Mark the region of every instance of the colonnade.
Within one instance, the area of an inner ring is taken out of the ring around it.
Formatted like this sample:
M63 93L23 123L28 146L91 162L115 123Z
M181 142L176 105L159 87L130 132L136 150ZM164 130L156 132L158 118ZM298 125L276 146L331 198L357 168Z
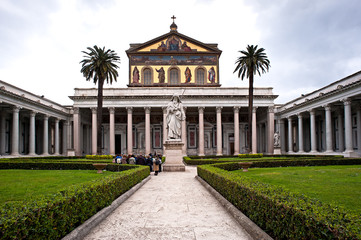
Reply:
M195 108L198 110L198 131L197 136L198 140L197 153L200 157L205 155L205 137L204 114L205 108L209 109L211 108L215 110L216 124L216 134L215 138L216 144L216 155L223 155L225 150L223 146L224 137L222 127L223 126L222 119L222 106L201 106L197 107L193 106L185 106L184 111L187 115L187 109L192 108L193 112ZM123 107L126 112L126 130L127 134L126 138L126 148L127 154L133 154L133 107L129 106ZM161 107L146 106L144 107L145 145L144 151L146 154L152 152L151 141L151 126L150 122L152 109ZM234 137L234 155L241 153L240 128L240 119L239 115L241 107L234 105L233 110L234 123L233 127ZM267 152L273 153L274 118L274 114L273 107L263 109L268 109L266 122L267 122ZM109 117L109 154L115 155L115 125L120 123L115 123L115 107L108 107ZM82 155L82 150L80 144L80 121L79 108L74 108L73 114L74 128L74 147L76 155ZM92 107L91 110L91 143L91 154L97 154L97 125L96 108ZM253 147L252 152L257 153L257 107L254 107L253 116L253 125L252 123L253 133L252 137ZM182 130L183 154L187 155L187 122L182 120ZM163 120L162 125L163 133L162 137L164 142L167 138L166 117L166 107L162 107Z
M296 153L301 154L305 153L318 154L318 153L329 154L341 153L347 156L351 156L356 150L361 151L361 108L359 105L355 106L356 111L352 112L352 100L349 98L345 98L338 102L323 105L319 107L310 109L306 111L300 112L290 115L286 118L282 118L282 116L278 119L277 123L283 136L287 141L281 141L282 152L291 154ZM287 122L287 132L284 130ZM356 119L353 124L352 119ZM342 103L341 107L339 103Z
M0 121L1 121L0 128L0 155L7 155L18 156L25 155L34 156L38 154L45 156L50 154L57 155L61 154L66 155L67 154L68 144L67 138L68 134L71 134L69 127L69 121L66 119L61 119L56 116L53 116L49 114L40 113L36 111L28 109L25 109L19 106L13 106L9 109L3 110L0 109L1 116ZM22 123L27 124L21 127L26 129L26 136L20 137L20 126L21 118L29 118ZM41 134L36 127L36 117L42 121L42 136L38 136ZM53 135L50 134L49 123L50 125L50 119L54 124ZM36 143L41 143L42 147L40 152L36 153ZM26 146L27 152L20 152L20 143ZM62 137L61 139L59 126L60 120L62 123ZM54 147L53 151L49 149L49 144ZM49 134L53 137L49 140ZM60 149L60 145L62 145L63 149ZM9 124L6 124L7 120Z

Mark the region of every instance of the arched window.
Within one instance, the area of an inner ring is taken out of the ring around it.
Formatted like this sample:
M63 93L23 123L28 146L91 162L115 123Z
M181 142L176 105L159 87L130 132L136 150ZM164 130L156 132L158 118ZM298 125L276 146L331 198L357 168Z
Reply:
M203 85L204 85L205 81L205 70L201 68L199 68L198 70L197 68L196 75L196 84Z
M143 80L143 84L146 85L151 85L152 83L152 76L151 71L148 67L147 69L145 69L143 73L144 75Z
M170 70L170 79L169 84L171 85L175 85L179 84L179 73L178 69L173 68L173 69Z

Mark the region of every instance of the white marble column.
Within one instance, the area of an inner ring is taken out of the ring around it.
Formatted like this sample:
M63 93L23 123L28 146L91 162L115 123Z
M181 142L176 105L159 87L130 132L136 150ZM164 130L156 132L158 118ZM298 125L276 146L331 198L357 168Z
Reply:
M109 145L110 151L110 155L115 155L115 115L115 108L113 107L109 107L109 115L110 113L109 120L109 134L110 140L109 138L110 147Z
M338 114L338 133L339 131L338 137L339 147L339 151L342 152L344 151L344 133L343 128L344 130L343 124L343 120L342 111L339 111Z
M325 110L325 120L326 138L326 153L328 153L333 152L332 143L332 126L331 111L331 107L329 104L324 106Z
M221 114L222 110L222 107L216 107L217 117L216 116L217 122L217 155L219 156L223 155L222 144L222 118Z
M144 108L145 110L145 154L147 154L151 153L151 138L150 121L150 112L151 108L150 107L146 107Z
M92 147L92 155L96 155L97 153L97 109L96 107L92 107L91 109L92 115L92 133L91 137Z
M12 122L12 148L11 155L17 156L18 154L19 156L19 115L20 107L16 106L15 105L12 109L13 116L12 117L13 121Z
M79 108L75 107L73 110L73 145L75 153L75 156L80 156L82 155L80 145L80 117Z
M29 130L29 155L35 155L35 120L36 112L32 111L30 113Z
M128 155L132 155L133 153L133 132L132 115L133 109L134 108L130 107L125 108L127 109L127 151Z
M55 121L55 150L54 154L57 155L59 155L59 137L60 139L59 130L59 119L56 118Z
M272 106L268 107L268 113L267 128L268 132L267 133L267 151L269 154L273 154L274 152L274 108L275 107Z
M44 115L43 120L43 155L48 155L49 153L49 138L48 140L49 133L48 129L49 125L48 118L49 120L49 116L48 115Z
M205 155L204 152L204 109L206 108L202 107L198 107L199 119L199 139L198 154L199 156L203 156Z
M1 114L0 125L0 155L5 155L5 127L6 123L5 112L4 110L1 111L0 109Z
M238 155L240 152L240 142L239 125L239 113L240 107L236 106L235 105L233 109L234 111L234 155Z
M186 121L186 117L185 118L182 122L181 124L182 124L181 130L182 136L181 136L183 144L182 149L183 156L186 156L187 154L187 130ZM187 107L184 107L183 105L184 114L186 115L186 113Z
M163 115L163 156L165 156L165 143L168 139L167 124L167 107L162 107Z
M68 136L69 122L68 120L64 120L63 123L63 136L62 140L63 146L62 155L67 156L68 144Z
M342 100L344 104L344 112L345 122L344 120L345 128L345 153L349 153L353 152L352 131L352 126L351 107L351 100L347 98Z
M292 117L288 117L288 153L293 153L293 130L292 121Z
M303 152L304 154L304 146L303 142L304 144L303 133L303 117L302 113L299 113L298 116L298 141L299 145L298 143L299 148L298 149L298 153L302 154Z
M361 108L359 104L357 107L357 113L356 111L357 117L357 145L358 151L360 154L361 150Z
M316 122L315 111L316 110L312 109L309 111L310 115L310 127L311 145L311 153L315 153L317 152L317 148L316 131Z
M252 140L252 153L257 153L257 113L257 107L253 107L252 112L252 134L251 138L252 136L251 142Z

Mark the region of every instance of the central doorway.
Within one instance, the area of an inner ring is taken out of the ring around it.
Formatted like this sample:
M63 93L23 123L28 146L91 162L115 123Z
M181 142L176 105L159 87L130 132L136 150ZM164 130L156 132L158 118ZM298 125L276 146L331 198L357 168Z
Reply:
M121 134L116 134L115 137L115 154L122 154L121 149Z

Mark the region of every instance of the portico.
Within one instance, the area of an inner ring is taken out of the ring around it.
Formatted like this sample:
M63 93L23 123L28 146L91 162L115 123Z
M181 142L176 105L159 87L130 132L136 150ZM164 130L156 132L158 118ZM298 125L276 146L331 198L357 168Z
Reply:
M0 143L0 155L5 156L34 156L39 155L43 156L52 155L66 155L69 148L67 138L69 131L70 110L41 96L35 95L5 82L0 81Z
M361 142L361 109L360 105L361 95L361 73L359 72L331 84L312 93L305 95L278 108L276 114L277 126L280 131L281 137L287 141L281 141L281 148L283 153L295 154L302 154L306 153L315 154L335 154L347 156L361 156Z
M117 154L136 154L163 153L163 144L165 140L165 113L164 109L174 93L183 94L181 98L183 106L185 107L186 119L183 123L183 135L182 140L185 144L183 155L231 155L246 152L247 145L246 138L248 101L246 96L248 88L180 88L176 89L160 88L130 88L104 89L103 115L103 141L102 146L103 154L109 154L113 151ZM97 149L93 144L96 139L96 119L95 114L97 89L76 89L75 94L71 98L74 102L74 129L74 144L76 154L80 153L89 154ZM254 150L272 154L273 150L268 141L273 141L273 129L268 122L270 118L273 124L274 114L270 107L277 96L273 95L272 88L255 88L255 99L254 124L262 124L263 128L255 127L256 131L261 131L261 136L268 136L268 138L262 138L263 144L257 144ZM89 134L91 128L91 143L81 142L82 136L75 134ZM81 132L76 126L78 126L77 119L82 119L81 125L86 126ZM253 140L258 142L256 133ZM112 140L115 144L114 151L112 145Z

